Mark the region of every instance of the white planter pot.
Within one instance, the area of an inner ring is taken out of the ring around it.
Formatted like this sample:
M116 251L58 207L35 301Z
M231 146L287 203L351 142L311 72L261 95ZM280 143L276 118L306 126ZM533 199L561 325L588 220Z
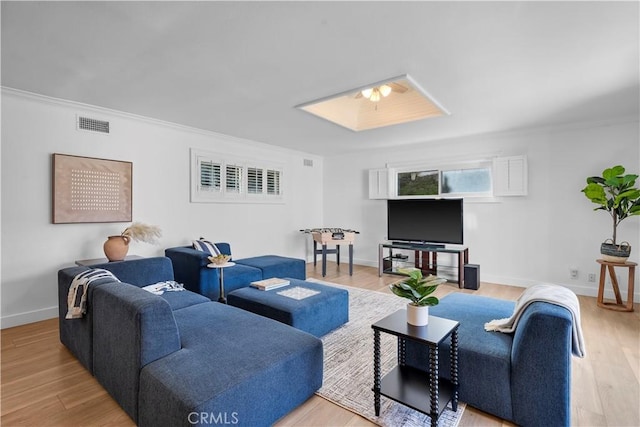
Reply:
M418 326L424 326L428 324L429 312L429 306L416 306L409 303L407 306L407 323L411 325Z

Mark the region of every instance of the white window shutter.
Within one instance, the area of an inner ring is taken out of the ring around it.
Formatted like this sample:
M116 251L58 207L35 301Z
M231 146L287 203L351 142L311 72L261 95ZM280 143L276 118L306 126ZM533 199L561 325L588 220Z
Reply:
M269 169L267 172L267 194L277 196L281 195L281 172L278 170L273 170Z
M390 188L389 184L390 170L386 168L381 169L369 169L369 199L388 199L390 196L389 188Z
M496 157L493 162L494 196L523 196L528 194L528 180L527 159L525 155L519 156Z
M251 167L247 167L247 192L250 194L263 194L263 169L259 168Z
M221 165L212 161L208 160L199 160L199 169L200 181L198 189L200 191L221 191Z
M226 183L225 187L226 193L240 194L242 191L242 166L236 165L226 165L225 183Z

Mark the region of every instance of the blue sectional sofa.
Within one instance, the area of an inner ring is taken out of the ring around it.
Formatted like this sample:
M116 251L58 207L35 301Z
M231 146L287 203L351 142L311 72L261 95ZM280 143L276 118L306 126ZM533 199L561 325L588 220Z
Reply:
M214 302L203 296L186 290L155 295L140 288L147 285L174 279L171 259L159 257L103 264L94 266L112 271L122 282L104 279L89 286L87 312L81 319L65 319L68 289L74 277L88 267L73 267L60 270L58 274L60 313L60 339L139 426L175 426L205 425L224 422L242 426L269 426L310 397L322 385L323 365L322 342L313 336L284 324L237 308Z
M570 311L563 307L544 302L534 302L526 308L514 333L509 334L484 331L484 324L495 319L509 318L513 314L515 302L461 293L455 293L442 298L437 306L430 308L430 314L460 322L458 333L458 352L459 400L484 411L523 426L570 426L570 400L572 343L572 317ZM406 349L406 365L423 370L428 366L428 347L407 340ZM450 343L447 339L440 347L439 376L450 379Z
M233 259L235 266L224 269L224 287L227 294L237 289L249 286L250 282L275 277L284 277L305 280L306 276L306 265L305 260L274 255L265 255L251 258ZM206 267L210 262L208 258L209 254L195 249L191 246L183 246L165 249L165 254L172 262L176 281L183 283L187 289L205 296L215 301L219 299L219 270ZM225 242L214 243L222 254L232 255L230 244Z

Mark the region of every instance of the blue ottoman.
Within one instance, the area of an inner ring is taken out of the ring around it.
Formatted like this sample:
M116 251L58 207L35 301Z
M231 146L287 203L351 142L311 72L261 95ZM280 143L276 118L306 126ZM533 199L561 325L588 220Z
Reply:
M348 322L349 318L348 300L349 298L347 290L291 278L287 278L291 284L287 286L267 291L258 290L252 287L247 287L233 291L227 297L228 304L284 323L319 337Z
M234 260L235 264L240 264L260 269L262 272L262 279L278 277L280 278L285 277L299 279L303 280L306 279L306 264L304 260L300 259L285 257L274 255L267 255Z

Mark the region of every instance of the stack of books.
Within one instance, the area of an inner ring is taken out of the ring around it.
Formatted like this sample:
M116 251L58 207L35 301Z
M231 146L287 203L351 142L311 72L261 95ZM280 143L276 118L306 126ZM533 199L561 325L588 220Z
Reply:
M262 280L251 282L251 286L260 290L266 291L275 289L283 287L289 285L290 281L285 279L275 278L270 278Z

